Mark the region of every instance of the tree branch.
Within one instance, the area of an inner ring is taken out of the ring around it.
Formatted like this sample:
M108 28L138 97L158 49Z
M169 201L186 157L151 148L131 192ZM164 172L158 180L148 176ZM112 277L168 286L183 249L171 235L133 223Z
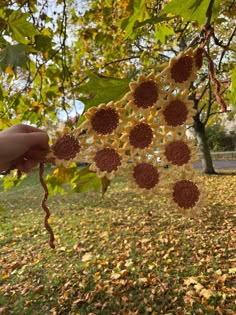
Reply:
M210 28L211 24L211 20L212 16L214 3L216 1L212 0L211 0L209 4L208 8L206 12L206 17L207 19L205 25L207 29Z
M219 111L210 113L209 116L209 117L217 114L223 114L227 112L227 113L231 112L231 110L227 110L226 112Z
M118 59L104 64L102 67L103 68L104 68L110 65L115 63L119 63L121 62L130 60L140 58L140 55L136 55L138 56L133 56L125 58Z
M208 83L209 88L208 89L208 93L209 97L207 105L208 105L206 115L206 117L203 123L205 125L206 125L209 119L210 115L210 113L213 101L212 103L212 88L210 80L209 81L209 85Z
M203 90L199 99L197 100L200 101L202 99L207 90L207 89L210 85L210 79L207 84L205 86ZM206 102L199 111L200 115L201 113L207 104Z
M223 47L226 48L229 47L230 44L233 39L234 35L235 37L236 31L236 25L232 32L229 38L227 44ZM224 49L222 52L219 62L218 67L219 71L221 67L221 63L226 52L226 49Z

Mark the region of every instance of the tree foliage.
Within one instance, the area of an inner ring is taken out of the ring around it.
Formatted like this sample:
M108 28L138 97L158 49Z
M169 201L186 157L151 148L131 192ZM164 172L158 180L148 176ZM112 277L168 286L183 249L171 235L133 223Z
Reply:
M8 0L0 2L0 67L1 73L0 96L0 130L13 124L26 121L39 126L58 125L58 114L63 112L67 117L68 128L75 127L71 122L69 114L74 100L81 100L85 105L85 111L89 108L119 97L126 93L129 81L133 80L141 73L148 73L151 69L158 73L169 62L170 58L190 45L196 45L203 39L202 25L214 26L214 32L207 46L207 51L214 64L215 76L221 84L221 93L228 106L235 105L236 78L235 57L236 50L234 21L236 16L236 5L234 0L187 0L183 2L176 0L169 1L141 0L109 0L69 1L63 0L51 1ZM195 99L195 105L204 124L210 123L212 115L220 111L214 92L216 87L209 77L208 65L206 62L197 80L193 85L189 96Z

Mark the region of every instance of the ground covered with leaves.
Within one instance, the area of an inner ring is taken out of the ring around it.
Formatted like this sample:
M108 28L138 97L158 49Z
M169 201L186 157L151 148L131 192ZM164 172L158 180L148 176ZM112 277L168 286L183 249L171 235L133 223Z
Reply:
M57 239L56 250L50 249L47 243L48 235L43 226L44 213L40 206L40 200L43 194L37 176L31 175L22 185L7 192L0 192L0 314L14 315L41 314L64 315L111 314L146 314L159 315L206 314L233 315L236 311L236 270L235 247L236 197L235 193L236 175L204 176L206 196L206 202L199 215L193 218L184 217L174 209L168 208L164 198L156 197L141 197L128 189L124 180L115 180L103 198L97 193L92 192L51 197L48 203L52 216L51 223Z

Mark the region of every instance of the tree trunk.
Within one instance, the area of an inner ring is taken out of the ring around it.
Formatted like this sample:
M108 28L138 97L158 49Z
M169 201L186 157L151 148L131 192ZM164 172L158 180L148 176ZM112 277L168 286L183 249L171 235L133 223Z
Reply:
M196 134L199 147L200 155L201 153L202 169L204 174L216 174L216 172L214 169L213 162L211 156L209 147L207 141L205 129L205 125L201 122L198 115L197 114L194 118L194 123L193 127L194 129Z

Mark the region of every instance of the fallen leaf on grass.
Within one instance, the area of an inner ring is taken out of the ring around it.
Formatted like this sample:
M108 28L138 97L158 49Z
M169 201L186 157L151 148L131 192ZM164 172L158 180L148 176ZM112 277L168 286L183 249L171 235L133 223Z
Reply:
M184 280L184 285L188 286L193 285L198 283L197 278L195 277L188 277L188 278Z
M119 273L113 273L111 276L112 281L113 280L116 280L120 278L121 276L121 274Z
M91 253L87 253L85 254L84 254L81 260L83 261L81 262L86 262L92 260L93 257Z
M215 294L212 290L203 288L200 292L199 295L203 297L207 300L208 300L213 296L215 296Z
M37 293L43 290L44 289L44 285L40 285L38 286L34 289L34 293Z

